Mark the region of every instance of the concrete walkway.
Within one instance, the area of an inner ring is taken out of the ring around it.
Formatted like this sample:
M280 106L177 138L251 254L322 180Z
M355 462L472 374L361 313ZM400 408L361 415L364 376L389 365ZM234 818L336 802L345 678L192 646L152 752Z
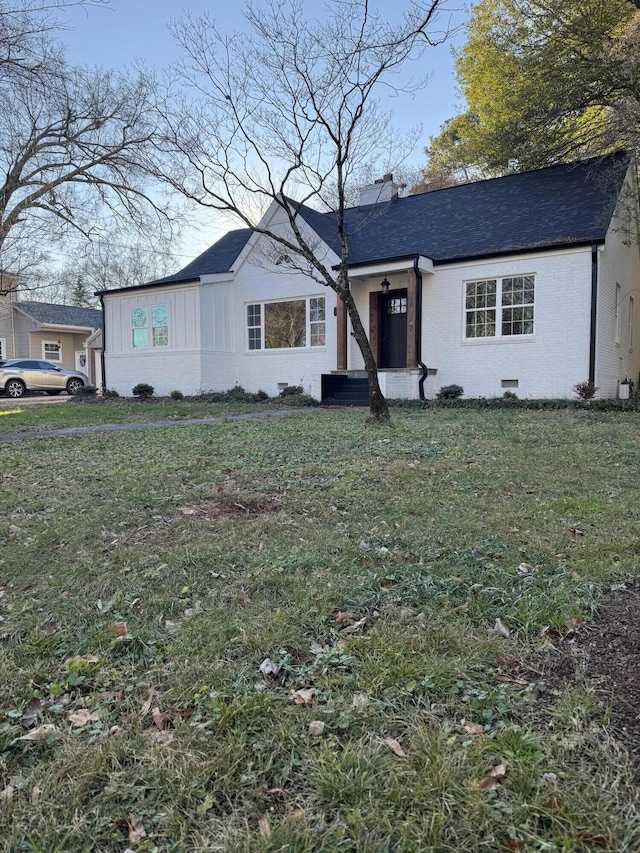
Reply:
M190 425L199 425L275 417L292 414L297 414L314 411L314 408L297 408L273 411L244 413L232 415L224 415L207 418L153 421L136 423L114 423L34 431L27 431L11 433L0 433L0 443L5 443L31 439L63 437L144 429L162 427L172 427Z

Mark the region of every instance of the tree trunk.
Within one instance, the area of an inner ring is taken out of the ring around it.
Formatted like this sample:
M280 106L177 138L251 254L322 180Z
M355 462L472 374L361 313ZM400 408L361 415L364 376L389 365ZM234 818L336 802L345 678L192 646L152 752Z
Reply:
M362 354L369 384L369 416L366 423L377 423L389 420L390 416L387 402L379 386L377 364L350 289L342 288L343 292L338 294L344 303L350 318L355 339Z

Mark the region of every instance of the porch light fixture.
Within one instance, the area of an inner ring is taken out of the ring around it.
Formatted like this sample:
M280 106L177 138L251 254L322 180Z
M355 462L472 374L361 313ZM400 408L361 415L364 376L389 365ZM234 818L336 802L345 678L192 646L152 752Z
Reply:
M389 293L390 285L390 284L386 277L385 277L380 286L381 286L382 293L386 295L387 294Z

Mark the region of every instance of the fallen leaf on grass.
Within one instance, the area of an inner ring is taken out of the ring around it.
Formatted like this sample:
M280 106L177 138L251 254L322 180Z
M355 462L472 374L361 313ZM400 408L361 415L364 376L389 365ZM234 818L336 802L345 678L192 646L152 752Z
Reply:
M364 617L359 620L355 622L351 625L342 628L342 633L345 634L355 633L363 627L367 620L367 617Z
M157 706L151 710L153 721L158 730L163 731L169 727L170 722Z
M68 718L73 727L82 727L91 722L98 722L100 719L100 715L98 711L92 712L89 709L83 708L74 713L70 714Z
M498 786L501 781L505 776L507 772L507 766L506 762L501 762L499 765L495 766L488 776L485 777L478 782L478 787L482 792Z
M551 785L556 785L558 780L556 774L552 772L542 773L542 780L547 783Z
M170 634L172 634L178 631L180 626L177 622L169 620L165 620L164 625L165 630Z
M280 670L279 664L274 663L270 658L266 658L268 659L263 660L259 667L260 671L265 678L269 677L273 677L277 676Z
M498 617L493 628L488 629L488 634L504 638L510 638L510 631Z
M476 735L480 734L484 732L484 726L470 721L463 718L461 721L461 725L467 733Z
M291 699L298 705L309 707L313 704L313 698L316 692L316 688L306 688L298 690L292 690L290 694Z
M311 641L310 650L312 654L317 655L322 654L325 650L320 644L315 641Z
M128 632L128 627L126 622L115 622L108 626L108 631L118 637L125 636Z
M150 687L148 697L140 711L140 717L145 718L151 709L156 693L154 689Z
M318 736L322 735L326 724L322 721L312 721L309 725L308 729L309 735L314 736Z
M30 799L31 804L35 806L39 802L42 791L37 785L34 785L31 792Z
M271 836L271 831L269 819L267 815L263 815L259 820L258 823L260 834L262 838L267 839Z
M384 739L385 746L388 746L390 750L399 757L403 758L406 757L406 753L401 745L397 739L390 737Z
M369 700L368 695L361 693L355 693L352 699L352 708L356 709L364 707L368 704Z
M194 710L189 708L185 709L169 707L165 712L161 712L157 706L152 709L152 715L153 721L158 730L163 731L173 726L174 720L181 717L189 717L194 714Z
M464 579L456 576L452 576L450 580L457 586L461 586L465 583Z
M339 611L336 615L335 620L338 625L341 625L348 621L353 620L353 616L350 612L346 611Z
M41 700L33 697L29 702L21 718L21 723L24 728L30 728L36 724L39 713L43 710L43 704Z
M7 787L0 792L0 802L5 802L11 800L16 792L16 788L12 785L8 785Z
M470 606L469 602L465 602L464 604L456 606L457 607L452 608L452 613L465 612L469 611L469 606Z
M146 837L146 831L140 819L134 814L130 814L128 819L129 841L132 844L138 844L142 838Z
M56 727L52 724L44 724L25 735L21 736L18 740L39 742L47 739L52 734L56 732Z
M100 662L100 656L96 655L86 654L72 657L65 660L65 664L76 663L80 663L95 664Z
M47 620L40 626L45 636L50 636L54 635L57 631L57 627L53 621Z
M526 575L531 574L535 571L535 567L532 565L524 562L518 565L517 573L521 575Z
M573 526L568 528L568 532L573 535L579 537L584 536L585 532L580 528Z

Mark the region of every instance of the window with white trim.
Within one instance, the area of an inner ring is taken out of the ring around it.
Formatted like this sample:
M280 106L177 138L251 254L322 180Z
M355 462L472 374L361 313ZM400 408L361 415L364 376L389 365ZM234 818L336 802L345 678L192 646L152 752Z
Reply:
M535 279L534 275L525 275L469 281L465 283L465 339L494 338L534 335L534 301Z
M148 348L150 342L152 347L164 347L169 345L169 322L167 305L155 305L150 310L145 306L139 306L131 309L132 345L134 349Z
M628 328L628 346L629 350L633 350L634 326L634 298L630 296L629 299L629 305Z
M325 346L326 334L326 310L325 297L313 297L300 299L247 304L247 346L249 350L304 348Z
M621 304L621 287L619 283L616 283L615 288L615 343L620 345L620 330L621 322L620 324Z
M62 354L61 343L57 341L56 342L50 341L42 341L42 355L43 359L53 362L60 362L62 359Z
M6 357L6 346L5 339L0 338L0 360L4 360Z

